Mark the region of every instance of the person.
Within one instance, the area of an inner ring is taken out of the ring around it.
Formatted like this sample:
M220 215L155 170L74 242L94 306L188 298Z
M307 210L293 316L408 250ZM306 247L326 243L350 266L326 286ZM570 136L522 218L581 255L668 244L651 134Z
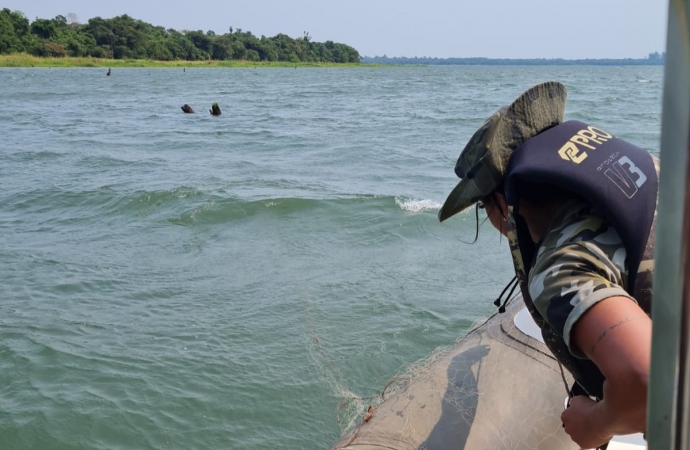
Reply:
M540 328L545 342L561 365L570 372L575 380L568 406L561 415L563 426L574 442L584 448L603 448L613 436L644 432L651 347L651 287L659 161L649 153L597 127L576 121L563 122L567 91L559 82L546 82L533 87L489 118L474 134L460 155L454 170L461 180L450 194L439 212L439 220L443 221L473 205L484 208L491 224L508 239L516 275L526 307Z

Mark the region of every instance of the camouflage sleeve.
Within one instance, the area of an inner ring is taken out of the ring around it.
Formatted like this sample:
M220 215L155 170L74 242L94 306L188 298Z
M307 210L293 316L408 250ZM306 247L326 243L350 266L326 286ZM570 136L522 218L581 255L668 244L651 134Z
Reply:
M570 344L570 336L573 326L582 315L597 302L613 296L622 296L632 298L623 287L627 284L626 251L616 230L601 217L590 212L587 205L579 204L560 216L562 220L553 222L559 224L551 229L539 247L535 265L530 273L528 283L529 293L538 311L545 319L563 338L571 353L576 357L585 358L583 353Z

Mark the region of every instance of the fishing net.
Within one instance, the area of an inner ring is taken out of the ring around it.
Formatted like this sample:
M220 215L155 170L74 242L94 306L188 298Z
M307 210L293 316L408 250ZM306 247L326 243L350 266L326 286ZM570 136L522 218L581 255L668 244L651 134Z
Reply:
M335 365L328 363L316 336L311 336L312 343L309 347L313 358L319 361L325 382L344 400L336 411L341 430L348 430L332 448L437 450L446 449L559 449L578 448L563 431L560 418L571 379L564 379L558 365L543 344L517 330L512 319L520 308L519 301L511 301L507 312L477 323L454 346L437 350L428 357L413 364L383 387L376 395L361 397L341 388L342 376Z

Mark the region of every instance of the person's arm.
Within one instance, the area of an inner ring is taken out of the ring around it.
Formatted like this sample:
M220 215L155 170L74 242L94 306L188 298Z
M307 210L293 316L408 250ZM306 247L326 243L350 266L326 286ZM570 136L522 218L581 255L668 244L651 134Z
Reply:
M571 333L571 343L596 364L606 378L603 388L605 397L598 404L583 396L573 398L561 417L566 431L577 444L584 448L594 448L607 442L612 436L643 432L646 426L647 389L651 350L651 320L641 308L629 298L617 296L605 299L592 306L576 322Z

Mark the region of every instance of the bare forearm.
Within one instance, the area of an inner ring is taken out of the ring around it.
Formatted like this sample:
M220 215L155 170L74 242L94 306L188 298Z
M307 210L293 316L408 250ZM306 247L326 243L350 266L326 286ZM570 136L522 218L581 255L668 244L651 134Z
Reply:
M608 381L604 382L604 399L592 408L592 424L600 430L597 434L608 436L630 434L645 431L646 425L647 385L645 373L638 376L630 376L623 379Z
M624 297L613 297L604 300L593 307L578 321L573 332L575 345L579 348L599 367L606 379L603 388L604 399L600 402L594 403L586 397L573 399L576 408L568 408L563 414L566 430L577 443L582 445L586 444L599 445L609 440L612 436L644 431L646 426L647 389L651 349L651 320L634 302Z

